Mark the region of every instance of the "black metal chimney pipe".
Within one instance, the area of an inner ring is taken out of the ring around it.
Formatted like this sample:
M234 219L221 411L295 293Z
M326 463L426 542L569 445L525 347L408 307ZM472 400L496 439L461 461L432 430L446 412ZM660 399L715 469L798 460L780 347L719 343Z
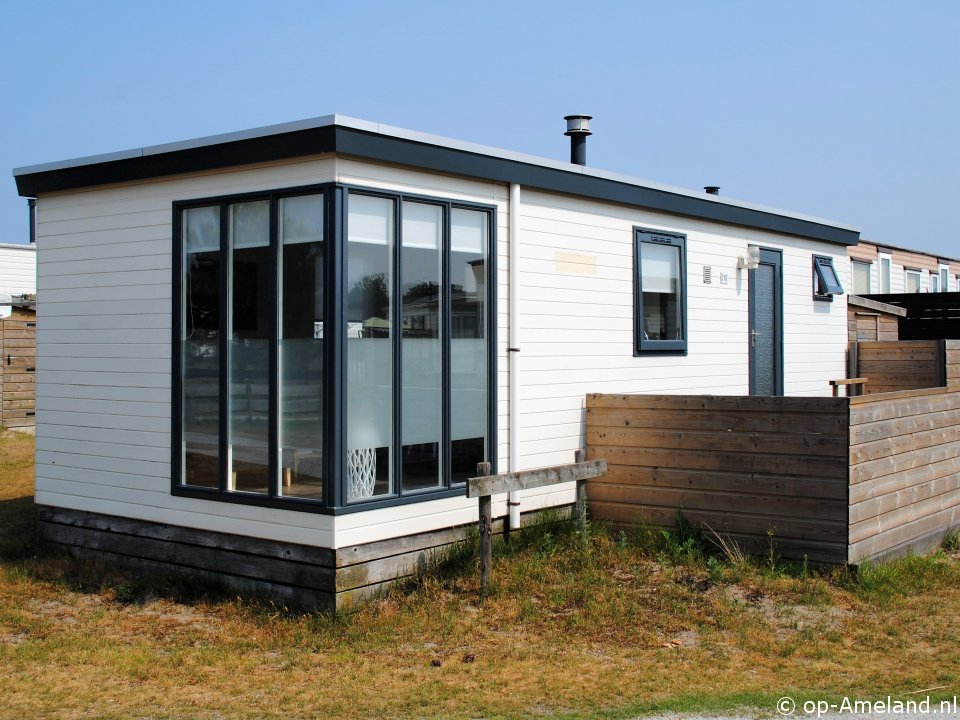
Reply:
M564 134L571 137L571 163L581 165L586 165L586 137L592 134L589 128L589 122L593 116L585 115L569 115L564 117L567 123L567 130Z
M720 188L719 186L704 186L704 189L707 194L718 196Z
M36 198L28 198L29 220L29 241L32 245L36 243L36 205L37 201Z

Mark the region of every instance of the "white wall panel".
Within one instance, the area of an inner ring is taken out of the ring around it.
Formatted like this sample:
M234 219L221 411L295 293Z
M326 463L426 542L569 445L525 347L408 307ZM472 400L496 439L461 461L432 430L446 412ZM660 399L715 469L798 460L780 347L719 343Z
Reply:
M784 259L785 382L787 394L828 394L827 380L843 376L846 299L816 305L812 298L812 254L832 255L842 278L849 272L842 247L523 189L518 266L521 335L520 448L509 448L507 347L510 265L508 254L509 187L347 159L317 158L54 194L40 199L38 281L46 296L38 316L38 502L266 538L339 547L447 527L476 520L476 501L454 498L333 516L172 497L170 491L171 202L339 180L345 183L492 205L497 208L497 449L500 468L507 468L510 451L520 450L522 468L568 462L583 443L584 396L590 392L746 394L748 388L747 277L734 268L749 242L782 250ZM637 226L687 234L688 354L633 357L633 228ZM526 492L523 511L573 501L572 487ZM713 283L703 283L704 265L712 266ZM506 513L503 498L496 498L495 513Z

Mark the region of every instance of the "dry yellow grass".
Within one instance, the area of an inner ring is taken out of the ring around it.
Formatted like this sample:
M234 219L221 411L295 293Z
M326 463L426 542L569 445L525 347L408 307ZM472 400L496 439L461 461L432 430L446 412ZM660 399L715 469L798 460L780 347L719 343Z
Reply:
M389 595L344 618L294 616L246 601L211 597L154 579L149 583L92 562L78 562L34 542L30 438L0 435L0 653L0 717L116 718L497 717L558 716L619 717L660 708L721 709L748 704L771 710L776 697L875 696L946 685L941 694L960 695L960 560L943 554L856 582L842 574L800 577L754 565L728 566L694 557L677 562L599 532L586 541L563 531L541 532L496 562L493 596L479 606L475 575L421 580L416 587Z

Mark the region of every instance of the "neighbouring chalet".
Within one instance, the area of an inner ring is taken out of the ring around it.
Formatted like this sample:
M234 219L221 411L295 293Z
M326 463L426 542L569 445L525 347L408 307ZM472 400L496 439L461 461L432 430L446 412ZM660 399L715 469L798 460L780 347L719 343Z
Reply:
M35 338L36 248L33 242L20 244L0 244L0 427L30 431L34 427L35 405L35 373L36 357Z
M233 584L303 606L342 607L410 570L431 549L458 540L478 513L465 497L464 482L482 460L502 471L570 462L584 443L585 396L589 393L829 396L828 380L846 377L848 248L857 244L860 232L844 225L607 172L338 116L14 170L20 195L37 199L38 321L36 501L49 538L156 569L174 567L217 573ZM521 513L572 503L573 489L560 486L519 496ZM505 498L497 499L495 515L506 514Z

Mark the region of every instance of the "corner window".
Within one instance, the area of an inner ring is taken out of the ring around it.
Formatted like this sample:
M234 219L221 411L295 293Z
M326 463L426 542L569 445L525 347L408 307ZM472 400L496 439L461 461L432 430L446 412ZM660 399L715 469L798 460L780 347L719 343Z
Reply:
M871 263L853 260L851 266L853 293L857 295L863 295L871 293Z
M495 343L493 286L494 210L490 207L333 185L175 204L173 427L173 492L178 495L325 512L337 512L462 493L462 483L481 462L494 460Z
M920 270L914 269L905 269L905 293L920 293L922 290L922 274Z
M686 271L685 236L636 228L634 240L635 333L635 353L656 352L686 352L687 347L686 308Z
M841 285L831 257L819 256L813 256L813 271L814 299L832 301L834 295L842 295L844 291Z

